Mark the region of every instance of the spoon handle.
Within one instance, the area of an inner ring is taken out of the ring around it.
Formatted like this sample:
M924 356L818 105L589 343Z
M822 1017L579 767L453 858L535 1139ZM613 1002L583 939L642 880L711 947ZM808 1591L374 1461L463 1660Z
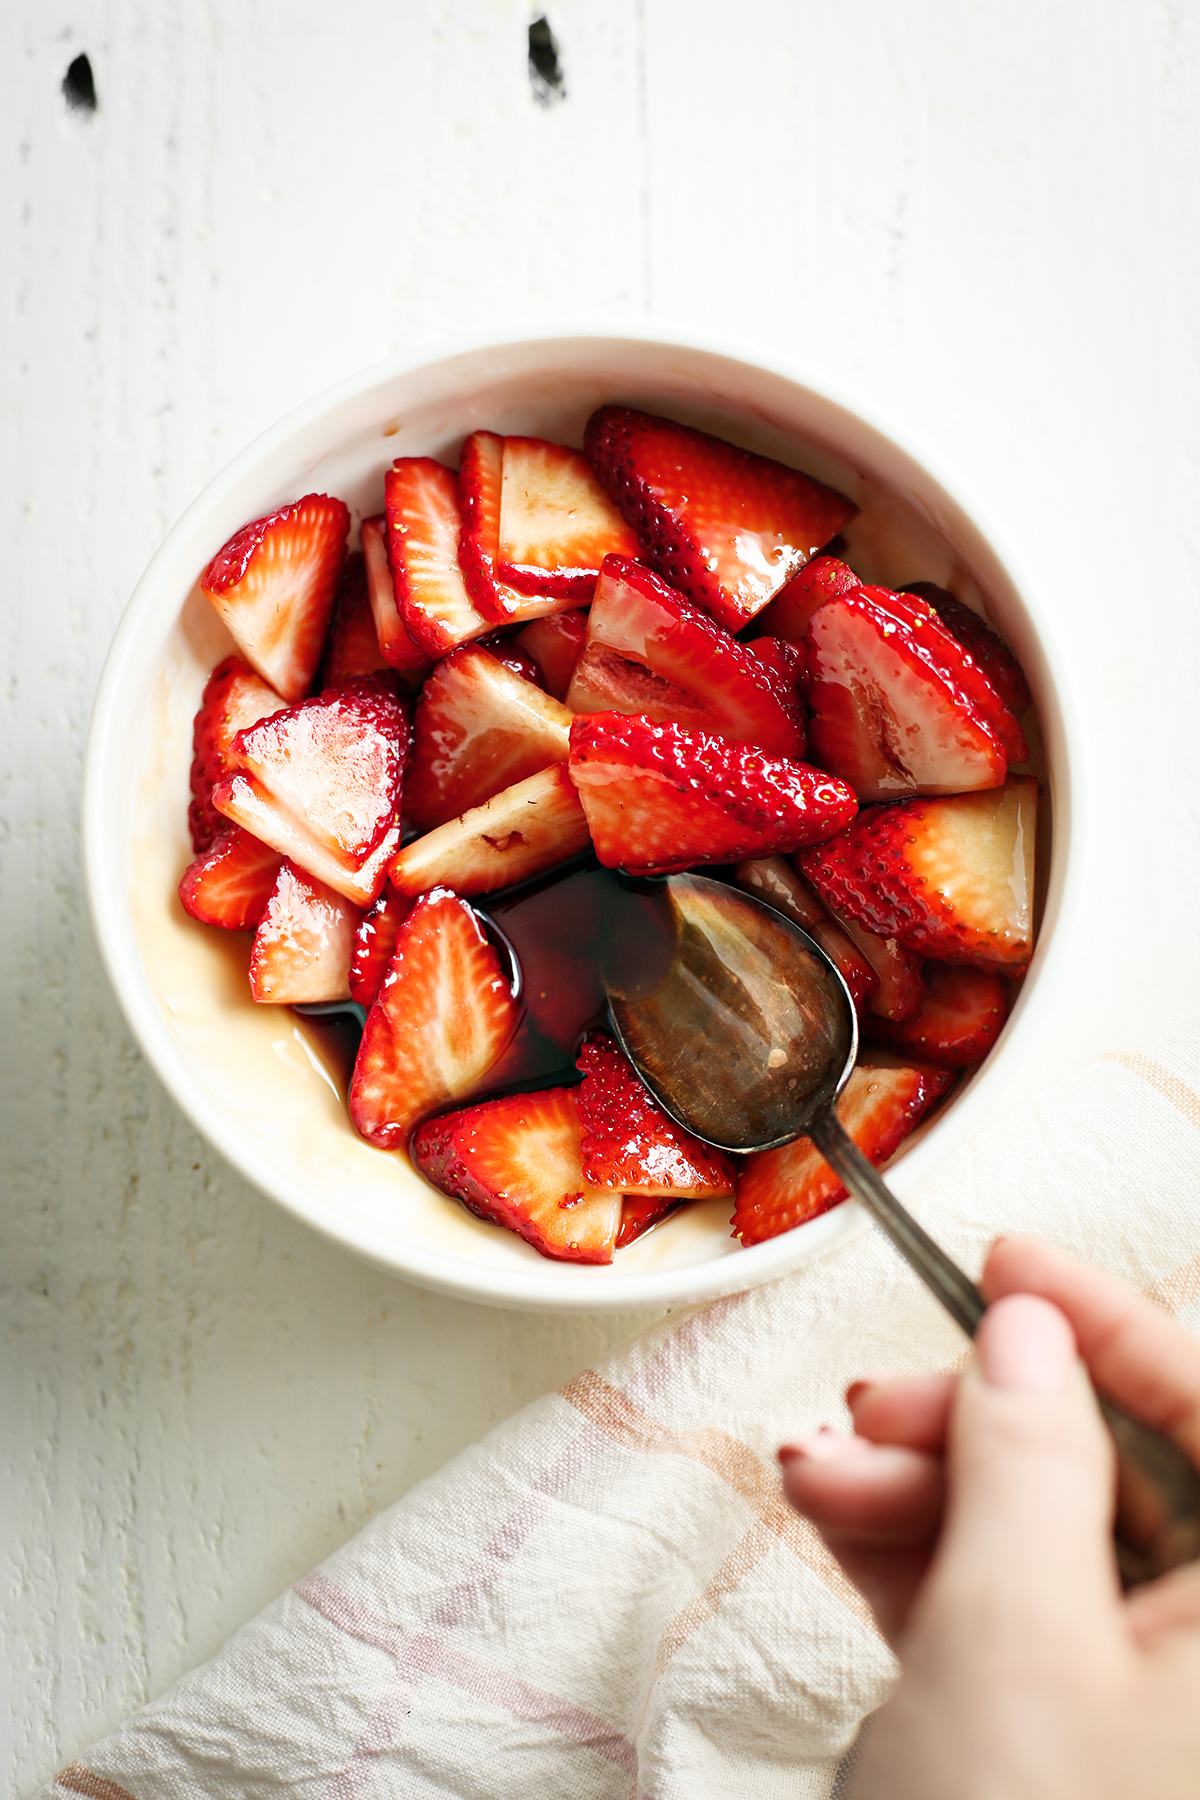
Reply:
M1128 1588L1200 1558L1200 1473L1173 1439L1135 1419L1100 1394L1097 1402L1114 1442L1117 1477L1113 1534L1122 1584ZM864 1206L919 1277L969 1336L973 1336L987 1306L978 1288L910 1215L846 1132L830 1106L808 1129L812 1140L852 1194Z

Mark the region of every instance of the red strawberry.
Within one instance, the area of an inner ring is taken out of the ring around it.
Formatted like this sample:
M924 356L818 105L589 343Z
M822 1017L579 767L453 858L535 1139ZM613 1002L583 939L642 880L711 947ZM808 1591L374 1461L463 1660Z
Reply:
M614 555L605 560L588 619L587 645L576 666L566 703L576 712L616 712L674 722L689 729L715 732L732 741L755 745L769 754L797 758L803 754L805 739L803 716L791 663L780 673L677 594L642 564Z
M842 927L834 921L808 884L779 856L741 861L734 872L737 885L761 898L794 921L815 940L836 965L846 982L857 1010L861 1015L875 997L880 983L873 966Z
M733 632L744 626L857 511L845 497L791 468L677 423L622 407L605 406L591 416L585 432L585 451L601 482L637 535L643 557L668 581Z
M361 1135L380 1148L404 1150L415 1123L438 1108L473 1093L505 1050L516 1029L520 1016L498 957L470 907L456 895L439 887L422 896L398 928L392 961L367 1018L348 1096L351 1119Z
M544 688L556 699L565 700L575 665L586 638L587 616L583 611L571 609L531 622L512 641L532 657L539 667Z
M361 917L356 928L348 978L350 998L367 1009L372 1005L392 957L398 928L412 909L412 897L400 895L387 883L372 907Z
M805 852L799 859L804 873L827 902L881 936L895 937L906 948L949 962L1021 971L1027 964L1032 950L1037 781L1030 777L1009 777L1002 789L865 808L846 832Z
M899 592L917 597L933 608L945 626L968 652L991 684L1005 706L1018 718L1032 705L1032 697L1022 669L1010 650L981 616L946 589L930 582L920 581L904 585Z
M253 776L237 772L214 791L214 804L218 811L301 866L316 879L329 886L363 909L372 905L380 893L387 877L389 862L399 845L401 832L399 823L394 824L360 868L354 869L345 860L322 844L302 822L280 806L273 795Z
M225 821L225 832L188 868L179 884L179 896L184 909L199 922L232 930L255 930L273 890L282 859L280 854L246 831Z
M388 555L386 514L363 520L361 530L368 599L380 652L388 666L395 668L411 686L421 680L429 667L430 659L408 632L397 607L394 579Z
M513 1230L546 1257L588 1263L610 1263L621 1215L621 1196L609 1190L592 1188L584 1178L580 1152L580 1128L572 1089L560 1088L500 1099L429 1121L418 1130L413 1141L413 1160L422 1173L445 1192L459 1198L475 1215Z
M657 724L647 718L604 713L576 718L571 730L570 775L578 789L601 864L643 872L669 872L704 862L730 861L792 849L838 831L855 813L855 799L845 784L803 764L777 759L705 732L689 732L674 724Z
M621 1218L614 1247L619 1250L629 1245L687 1204L663 1194L648 1196L623 1196Z
M778 636L760 636L746 641L745 647L770 671L785 692L793 693L799 698L806 696L808 687L806 644L802 641L794 643ZM804 716L802 707L799 713L802 721Z
M189 818L194 849L201 853L229 829L229 823L212 805L213 789L233 772L234 764L229 755L234 738L245 728L283 709L287 703L242 660L230 655L217 665L204 688L201 705L195 717L193 739L194 753L190 777L192 796Z
M582 851L588 844L588 823L566 768L557 763L505 789L492 798L407 844L393 859L389 872L393 884L401 893L418 894L435 885L445 885L464 895L486 894L531 879Z
M321 689L338 686L346 681L373 674L388 666L380 647L369 603L364 559L360 551L348 554L343 572L322 659L319 681Z
M588 1182L629 1194L670 1196L673 1200L731 1195L734 1187L733 1164L723 1152L708 1146L671 1120L649 1093L612 1037L600 1031L585 1039L576 1062L584 1079L575 1096L582 1132L583 1169Z
M504 630L498 630L476 641L477 647L486 651L515 674L542 690L547 691L540 667L534 657L516 645L515 639Z
M860 588L822 605L813 615L808 632L810 742L817 761L849 782L861 799L881 799L914 793L945 794L999 786L1008 768L1004 747L965 683L961 652L932 616L913 607L910 617L894 606L886 589Z
M505 439L494 433L479 430L466 438L461 449L458 489L462 518L462 531L458 552L463 578L473 605L492 620L508 622L539 617L571 604L569 599L543 594L529 595L508 584L498 572Z
M342 501L312 493L297 502L244 526L216 555L200 577L201 588L222 617L247 661L288 701L297 701L310 689L319 661L344 559L349 513Z
M928 962L925 966L922 998L916 1010L900 1023L875 1018L868 1023L868 1041L910 1053L944 1068L958 1068L980 1061L993 1047L1005 1022L1010 1006L1008 980L1000 973L972 967Z
M422 830L438 826L553 763L567 760L571 712L478 645L463 645L440 662L426 683L414 716L413 752L404 792L404 817Z
M428 658L435 659L459 644L479 637L491 630L493 622L476 609L465 586L457 555L462 527L455 473L429 457L399 458L385 476L385 500L395 601L408 635Z
M503 440L502 481L496 570L500 580L529 595L555 597L586 605L591 598L604 558L611 553L636 557L637 542L593 474L582 453L541 439L509 436Z
M779 1149L751 1154L745 1159L739 1178L732 1234L748 1246L778 1235L826 1211L847 1197L845 1187L806 1136ZM888 1057L886 1052L871 1052L871 1064L862 1062L853 1070L836 1108L841 1122L869 1160L878 1166L893 1154L933 1101L943 1094L955 1078L950 1071Z
M256 933L250 959L250 989L256 1002L279 1004L331 1002L349 998L349 968L359 911L333 890L314 880L291 862L284 860Z
M756 619L757 629L796 644L803 642L813 613L828 600L859 588L862 584L852 570L835 556L827 554L814 558L795 575Z
M1028 746L1018 720L1010 711L982 669L923 597L872 589L891 612L928 638L930 624L935 624L941 635L937 640L937 651L945 667L953 670L954 678L966 692L977 713L1002 744L1010 765L1028 759Z
M899 1021L916 1011L925 990L921 977L923 962L920 955L901 946L895 938L878 936L846 912L838 910L825 903L832 919L846 934L876 974L878 985L868 1003L868 1012L882 1018ZM805 882L807 892L816 892ZM794 866L800 858L790 859Z

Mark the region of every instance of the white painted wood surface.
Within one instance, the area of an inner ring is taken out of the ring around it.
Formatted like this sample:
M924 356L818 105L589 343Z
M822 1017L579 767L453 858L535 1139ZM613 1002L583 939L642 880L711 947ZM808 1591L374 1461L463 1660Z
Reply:
M339 1256L241 1185L181 1121L140 1062L97 964L81 894L76 819L81 752L94 683L124 601L162 533L206 479L274 417L348 370L437 332L599 312L707 328L795 356L901 419L984 498L1043 586L1079 680L1097 789L1088 892L1063 1008L1026 1083L1200 1004L1200 822L1194 788L1200 659L1198 576L1200 13L1178 0L739 0L549 0L567 87L559 105L536 105L526 67L527 0L208 0L12 0L0 20L4 279L3 954L0 1428L0 1790L21 1793L222 1641L238 1623L457 1447L598 1353L633 1323L510 1316L417 1294ZM67 112L59 82L79 51L90 55L100 102L95 116Z

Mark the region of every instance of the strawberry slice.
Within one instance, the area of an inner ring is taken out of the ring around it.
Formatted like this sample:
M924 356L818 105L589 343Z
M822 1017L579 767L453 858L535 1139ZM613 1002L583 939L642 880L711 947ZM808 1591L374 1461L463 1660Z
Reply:
M605 406L592 415L585 430L585 451L603 486L636 533L644 560L730 631L740 630L788 581L858 510L847 498L787 466L674 422L619 406Z
M852 570L835 556L826 554L814 558L793 577L756 619L757 629L796 644L803 643L813 613L827 601L860 588L862 584Z
M646 718L604 713L576 718L571 729L570 775L580 794L600 863L641 872L673 872L701 863L731 861L793 849L839 831L855 812L854 796L845 784L803 764L772 757L706 732L691 732Z
M488 652L516 675L546 692L545 685L539 665L533 657L515 644L515 639L505 630L498 630L476 641L477 647Z
M290 861L284 860L256 932L250 959L250 982L253 998L259 1003L288 1004L330 1002L350 998L349 971L359 911L333 890L314 880Z
M373 1003L393 955L398 927L411 911L412 898L398 894L388 883L372 907L362 915L356 927L348 977L349 998L368 1009Z
M619 1250L635 1241L688 1203L661 1194L649 1196L623 1196L621 1218L614 1247Z
M1032 705L1032 696L1020 665L1002 640L973 609L958 599L948 590L932 582L919 581L903 585L898 592L917 597L933 608L946 628L967 651L993 687L1005 706L1018 718Z
M872 593L881 599L890 611L927 637L932 624L942 634L937 639L937 652L946 668L953 670L954 678L967 694L977 713L1003 745L1010 766L1028 759L1028 746L1019 722L1010 711L980 666L924 598L875 588Z
M589 603L604 559L609 554L637 556L637 540L596 479L582 453L542 439L510 436L504 439L496 569L499 579L528 595L561 598L580 606Z
M896 598L883 589L861 588L826 602L814 613L807 632L811 744L816 760L851 784L861 799L883 799L911 793L947 794L1000 786L1007 769L1006 750L964 679L963 653L933 617L913 602L891 605Z
M398 928L393 957L365 1024L347 1100L352 1121L362 1136L382 1149L404 1149L416 1122L447 1103L462 1100L475 1090L504 1052L521 1017L497 955L468 904L446 889L437 888L422 896Z
M393 860L389 872L392 883L400 893L418 894L435 885L451 886L458 894L473 895L493 892L533 878L582 851L588 844L588 821L566 770L560 763L537 772L406 845Z
M468 436L461 449L458 488L462 517L462 532L458 552L463 579L474 607L494 621L511 622L540 617L570 605L571 599L542 593L530 595L511 585L501 577L498 567L505 439L493 432L479 431Z
M606 559L588 618L587 645L576 666L566 703L577 713L615 712L674 722L692 730L713 731L732 741L752 744L772 755L796 758L804 754L804 724L792 663L779 672L746 646L737 642L644 566L621 556Z
M1010 777L999 790L865 808L847 831L805 852L799 859L803 872L829 904L882 937L895 937L902 946L943 961L1020 971L1029 963L1033 940L1034 853L1038 785L1033 777Z
M386 664L397 670L410 686L418 684L428 670L430 659L408 632L398 609L393 575L388 555L386 514L363 520L361 530L368 599L380 652Z
M310 688L319 662L345 556L350 513L341 501L322 494L311 494L241 528L216 555L201 575L200 586L228 627L238 647L252 666L289 702L299 700Z
M385 475L385 501L395 602L408 635L428 659L436 659L458 645L486 634L495 622L476 609L465 585L458 558L459 541L463 528L455 473L429 457L399 458ZM381 629L381 644L387 642Z
M413 1162L432 1183L463 1202L477 1216L513 1230L545 1257L587 1263L610 1264L621 1215L621 1196L605 1188L593 1188L584 1177L580 1148L580 1128L573 1089L559 1088L500 1099L429 1121L414 1135Z
M878 984L868 1003L867 1011L882 1018L899 1021L906 1018L916 1010L925 991L921 977L923 961L920 955L903 947L895 938L878 936L846 912L837 910L826 900L824 904L831 919L848 937L875 973ZM804 881L804 888L816 899L815 891L797 870L798 879ZM800 859L792 858L792 866Z
M587 1180L597 1186L618 1189L627 1195L668 1196L672 1200L733 1195L734 1169L728 1156L685 1131L654 1101L611 1035L598 1031L585 1038L576 1062L584 1080L575 1095L582 1132L583 1169Z
M956 1069L979 1061L990 1051L1001 1032L1010 1007L1008 979L1001 973L967 966L926 962L922 995L919 1006L901 1023L876 1018L869 1021L867 1034L869 1041L920 1057L939 1066Z
M780 856L740 861L733 874L737 885L761 898L794 921L815 940L836 965L846 982L860 1017L878 992L879 980L872 963L861 953L849 934L831 918L826 908L806 882Z
M764 635L746 641L745 646L772 675L782 691L788 695L788 704L793 705L807 695L808 685L806 644L802 641L795 643L781 637ZM798 714L803 726L804 714L802 705Z
M229 777L235 766L229 751L238 732L283 709L287 703L241 659L230 655L215 667L206 684L194 722L189 819L194 849L201 853L229 829L229 822L213 807L212 796L217 785Z
M783 1233L826 1211L847 1197L846 1189L807 1136L778 1149L750 1154L745 1160L739 1178L732 1233L747 1247ZM888 1057L887 1052L872 1052L870 1065L862 1061L853 1070L837 1105L838 1116L851 1137L871 1162L878 1166L893 1154L931 1104L945 1092L955 1078L951 1071Z
M184 909L201 923L232 930L255 930L270 898L282 860L279 853L244 830L223 820L225 831L189 866L179 885L179 896Z
M463 645L440 662L426 683L414 716L413 752L404 790L404 817L422 830L438 826L541 770L568 757L571 712L478 645Z
M575 665L586 639L587 615L582 610L570 609L532 622L523 628L512 641L537 662L545 690L558 700L565 700Z
M351 552L346 560L323 654L318 685L322 690L338 686L347 681L373 674L389 666L381 650L369 602L364 558L361 552Z
M274 796L252 775L237 772L213 792L215 809L309 872L315 879L331 887L362 909L371 906L380 894L387 877L389 863L400 843L401 829L398 822L393 825L360 868L354 869L343 858L323 845L302 821L280 806Z

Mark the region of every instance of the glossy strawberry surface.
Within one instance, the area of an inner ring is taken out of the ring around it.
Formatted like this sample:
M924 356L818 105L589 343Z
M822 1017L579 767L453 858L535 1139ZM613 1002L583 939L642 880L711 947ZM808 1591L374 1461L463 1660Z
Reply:
M636 556L638 541L596 479L586 458L576 450L538 438L509 436L504 439L496 569L501 580L530 595L545 595L585 605L591 598L602 563L609 553Z
M398 614L410 638L425 656L434 660L457 645L483 635L492 628L493 620L478 609L467 589L459 563L459 544L463 526L456 473L431 457L399 458L384 476L389 557Z
M755 620L756 629L795 643L803 643L813 613L825 602L863 586L858 577L846 563L831 555L823 554L807 563L785 586Z
M361 551L351 553L347 558L339 587L321 663L318 684L321 689L338 686L348 680L371 675L389 665L381 649L370 606L365 561Z
M401 892L417 895L433 885L445 885L466 896L491 893L542 874L586 849L589 833L584 809L564 765L555 764L500 791L485 801L408 843L393 858L389 871L392 884Z
M356 926L348 976L349 996L357 1003L368 1008L373 1004L394 952L396 936L400 924L412 909L412 897L398 894L388 883L371 907L362 914Z
M274 888L257 928L250 960L250 990L256 1002L272 1004L305 1004L331 1002L350 998L349 969L359 911L334 890L317 881L286 859L279 868Z
M271 895L282 859L278 852L245 830L223 819L224 832L187 868L178 889L183 908L198 922L230 930L255 930Z
M214 669L205 686L193 729L193 758L190 774L192 798L188 814L194 850L201 853L229 828L229 821L213 806L213 791L235 768L230 749L240 731L285 708L288 703L238 656L224 658Z
M631 1194L670 1196L677 1199L733 1194L734 1171L731 1159L678 1126L653 1099L612 1037L605 1032L590 1033L581 1048L576 1062L583 1079L575 1097L582 1129L583 1169L589 1182Z
M411 635L402 619L396 599L395 582L388 550L387 516L383 514L363 520L361 530L368 603L371 611L380 652L386 665L396 670L410 687L419 683L430 668L430 657Z
M1003 973L962 965L950 965L929 961L924 965L922 992L918 1005L903 1021L894 1022L875 1017L868 1022L867 1041L914 1054L941 1067L960 1068L980 1061L994 1046L1010 1010L1009 983Z
M921 581L904 585L900 591L920 598L934 609L945 626L965 648L990 682L1005 705L1018 719L1032 705L1032 698L1026 678L1017 660L1002 640L975 611L938 584Z
M587 614L581 610L572 608L529 623L517 635L513 643L535 660L541 674L543 687L556 699L565 700L576 662L586 640Z

